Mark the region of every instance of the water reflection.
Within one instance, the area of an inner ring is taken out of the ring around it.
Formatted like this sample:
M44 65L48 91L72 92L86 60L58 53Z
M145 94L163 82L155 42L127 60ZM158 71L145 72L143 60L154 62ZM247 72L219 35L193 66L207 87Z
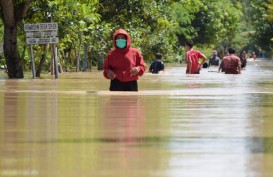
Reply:
M57 177L61 176L72 177L76 176L139 177L201 177L238 176L271 177L273 173L273 121L272 117L273 91L273 80L272 63L257 60L249 63L243 74L234 76L203 70L201 75L188 76L184 74L185 68L180 66L166 68L165 74L159 75L146 74L139 82L139 92L135 93L120 92L114 93L108 91L108 81L102 78L102 73L98 72L70 74L62 74L58 80L44 79L2 80L0 84L0 176L46 176Z
M117 96L113 95L106 99L102 105L102 123L103 127L102 128L104 131L102 136L111 139L113 141L129 143L134 143L134 139L135 140L144 136L144 132L143 132L145 124L145 112L144 105L140 103L137 95L127 96Z
M10 144L18 140L18 138L20 135L16 130L18 126L19 123L17 109L16 109L18 105L17 94L15 93L4 93L3 98L3 107L1 107L2 119L1 128L3 135L1 139L1 143L2 141L3 143L1 147L1 159L5 159L2 161L7 163L3 163L4 168L10 168L10 166L13 166L12 162L16 162L14 156L19 153L18 152L16 148ZM16 82L13 86L15 89L17 86Z

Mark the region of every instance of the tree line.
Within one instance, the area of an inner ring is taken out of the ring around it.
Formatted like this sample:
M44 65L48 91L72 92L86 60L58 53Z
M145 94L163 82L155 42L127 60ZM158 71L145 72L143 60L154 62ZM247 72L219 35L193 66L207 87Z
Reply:
M139 48L144 57L146 62L153 61L155 53L159 52L163 54L165 62L178 62L184 54L184 42L191 39L197 47L203 49L208 56L212 50L226 51L228 47L234 47L238 50L244 50L248 52L254 51L258 54L263 53L271 57L273 41L273 0L162 0L38 0L1 0L0 12L2 21L0 25L0 30L3 35L1 42L3 45L3 52L1 55L1 64L6 66L7 72L9 78L24 78L23 71L31 69L29 48L26 42L26 36L24 30L24 24L29 23L34 23L57 22L59 27L58 34L60 41L57 45L58 47L58 58L64 70L69 71L74 69L77 71L85 71L101 63L107 53L112 47L112 35L115 30L119 28L123 28L129 32L131 36L133 46ZM51 61L51 45L35 45L34 50L35 64L39 70L49 70Z

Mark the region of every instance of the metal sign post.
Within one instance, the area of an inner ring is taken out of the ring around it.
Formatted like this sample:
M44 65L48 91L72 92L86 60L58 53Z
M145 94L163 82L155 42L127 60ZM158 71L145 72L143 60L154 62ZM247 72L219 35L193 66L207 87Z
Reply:
M36 24L26 24L24 25L24 29L26 33L26 43L30 45L31 55L32 66L32 70L33 78L35 78L35 65L33 53L33 45L38 44L53 44L53 51L54 64L55 78L58 78L58 71L57 52L55 43L59 43L59 38L57 37L58 33L58 23L38 23Z
M58 78L58 68L57 53L57 46L56 48L55 44L53 44L54 58L54 69L55 73L54 71L55 75L55 78Z
M36 78L36 72L35 74L36 69L35 71L35 65L33 53L33 47L31 44L30 46L31 59L32 65L32 72L33 78Z

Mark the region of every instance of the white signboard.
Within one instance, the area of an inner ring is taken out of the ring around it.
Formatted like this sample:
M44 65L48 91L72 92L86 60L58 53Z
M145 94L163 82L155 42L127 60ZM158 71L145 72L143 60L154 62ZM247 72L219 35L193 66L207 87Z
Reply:
M58 29L58 23L37 23L35 24L26 24L24 25L24 29L26 32L29 31L53 31L51 30L57 31Z
M45 31L43 32L33 31L31 32L26 32L26 37L35 37L50 36L57 36L58 34L58 32L56 31Z
M59 43L59 38L57 37L52 37L48 38L27 38L26 40L27 44L52 44Z
M24 25L24 29L26 33L26 43L30 45L31 56L32 66L32 70L33 78L35 78L35 65L33 53L33 46L31 45L40 44L54 44L59 43L59 38L57 37L58 33L58 23L38 23L36 24L26 24ZM54 58L55 72L55 78L59 77L58 76L58 69L57 58L57 54L54 54ZM55 44L54 47L54 52L56 49Z

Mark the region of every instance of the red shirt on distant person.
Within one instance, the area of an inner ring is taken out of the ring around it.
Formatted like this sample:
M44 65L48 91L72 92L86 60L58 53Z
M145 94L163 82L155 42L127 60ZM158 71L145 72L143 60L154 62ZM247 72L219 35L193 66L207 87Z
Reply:
M185 47L187 51L186 54L186 60L187 66L186 73L189 74L199 74L200 69L201 71L201 66L203 66L203 65L207 59L205 55L200 52L200 51L192 49L193 45L191 42L186 42ZM202 62L200 63L199 64L199 59L202 59Z
M235 55L236 51L234 48L229 48L229 55L224 57L220 66L219 71L224 68L225 70L225 74L241 74L241 62L240 58Z

